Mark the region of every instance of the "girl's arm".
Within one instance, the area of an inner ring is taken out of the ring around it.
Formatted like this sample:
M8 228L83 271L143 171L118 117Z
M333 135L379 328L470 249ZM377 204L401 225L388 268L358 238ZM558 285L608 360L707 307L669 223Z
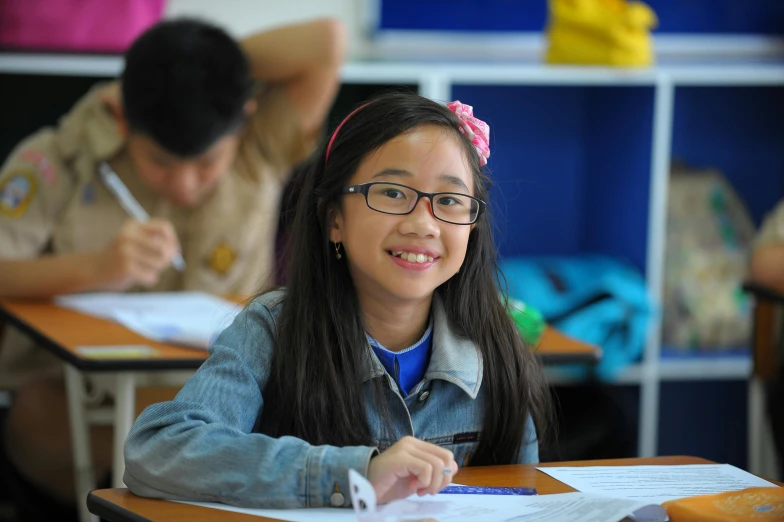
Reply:
M263 404L262 390L266 384L274 343L274 318L265 304L272 298L265 296L253 302L219 338L212 348L210 357L173 400L148 407L134 424L125 446L125 484L136 494L147 497L217 502L256 508L287 508L329 506L337 484L345 500L344 505L349 505L348 469L353 468L367 476L370 459L376 450L371 447L351 447L313 446L295 437L274 438L251 432Z

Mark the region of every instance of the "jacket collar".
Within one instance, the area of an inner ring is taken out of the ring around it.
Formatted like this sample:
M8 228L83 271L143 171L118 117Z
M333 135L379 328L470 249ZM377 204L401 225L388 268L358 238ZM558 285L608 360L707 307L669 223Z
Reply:
M444 305L438 296L434 294L432 307L433 319L433 334L431 359L424 377L428 380L440 379L456 385L473 399L477 396L482 381L483 371L483 361L478 347L468 338L457 334L449 325ZM385 370L368 343L366 347L369 360L363 377L363 381L384 375Z

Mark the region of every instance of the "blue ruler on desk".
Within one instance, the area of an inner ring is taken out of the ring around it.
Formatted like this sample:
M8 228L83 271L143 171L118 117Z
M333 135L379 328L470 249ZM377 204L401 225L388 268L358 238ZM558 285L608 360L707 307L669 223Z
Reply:
M453 486L448 486L439 492L439 494L468 494L491 495L537 495L537 491L535 488L515 487L494 487L474 486L452 485Z

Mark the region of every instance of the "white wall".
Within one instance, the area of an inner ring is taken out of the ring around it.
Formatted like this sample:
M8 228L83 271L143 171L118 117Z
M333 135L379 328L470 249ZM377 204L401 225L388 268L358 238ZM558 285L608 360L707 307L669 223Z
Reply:
M364 24L363 18L366 6L370 4L370 0L168 0L165 13L165 17L188 16L197 17L220 26L236 37L241 37L261 29L269 28L278 25L297 22L319 17L329 16L341 20L346 27L349 37L349 55L354 56L362 53L365 48Z

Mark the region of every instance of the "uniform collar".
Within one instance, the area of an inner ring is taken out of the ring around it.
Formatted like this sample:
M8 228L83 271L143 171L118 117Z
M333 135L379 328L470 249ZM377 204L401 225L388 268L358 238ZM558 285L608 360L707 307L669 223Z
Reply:
M478 347L469 339L454 332L448 323L448 319L442 301L438 296L434 294L432 307L433 322L432 354L425 376L426 380L440 379L456 385L473 399L477 396L482 381L483 371L483 362ZM368 343L366 347L369 359L364 376L363 381L384 375L385 370Z

